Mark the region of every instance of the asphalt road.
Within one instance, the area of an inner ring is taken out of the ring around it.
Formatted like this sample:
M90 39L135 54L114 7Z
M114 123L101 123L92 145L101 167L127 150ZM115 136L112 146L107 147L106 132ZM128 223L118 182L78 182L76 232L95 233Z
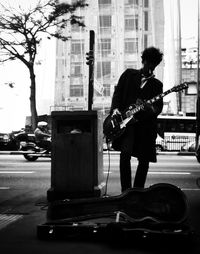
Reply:
M20 206L20 202L24 203L28 205L34 199L39 199L46 203L46 191L50 188L51 176L51 160L48 158L40 158L35 162L27 162L22 155L0 155L0 210L11 209L17 204ZM151 163L145 187L147 187L153 184L162 182L174 184L182 189L187 191L191 190L200 191L198 179L200 178L200 165L194 156L161 155L158 155L158 159L157 163ZM112 195L116 195L120 194L119 171L119 155L115 153L110 155L110 162L107 152L104 155L104 166L103 170L106 181L108 175L107 188L107 194ZM132 173L134 178L137 161L133 157L132 162Z

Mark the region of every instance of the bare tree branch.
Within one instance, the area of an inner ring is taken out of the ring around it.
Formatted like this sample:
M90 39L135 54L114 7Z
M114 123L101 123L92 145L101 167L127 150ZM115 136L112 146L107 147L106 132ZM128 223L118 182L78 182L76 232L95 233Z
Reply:
M54 37L64 41L70 38L63 33L64 29L70 24L84 27L84 23L80 17L76 13L77 9L84 9L87 5L86 0L78 0L71 4L65 3L61 3L57 0L49 0L45 1L38 0L37 4L33 7L30 7L27 11L19 5L17 9L12 6L6 6L0 3L0 11L1 9L0 18L0 62L4 62L17 59L24 63L29 70L31 83L30 90L30 102L33 128L36 126L37 116L35 92L36 86L35 72L34 70L35 60L40 43L45 36L48 38Z

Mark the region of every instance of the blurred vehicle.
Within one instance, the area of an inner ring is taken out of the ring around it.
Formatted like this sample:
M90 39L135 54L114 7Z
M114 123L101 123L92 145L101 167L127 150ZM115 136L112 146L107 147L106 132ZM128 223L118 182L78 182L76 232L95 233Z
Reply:
M35 138L35 137L34 133L28 133L23 130L20 130L22 131L16 133L12 133L13 137L13 141L14 139L17 144L18 142L18 146L20 146L20 142L32 142L36 143Z
M12 139L13 147L17 148L13 150L20 150L23 143L26 143L31 142L36 143L34 134L32 133L28 133L23 129L19 130L21 131L12 132L11 135Z
M1 132L0 135L0 150L4 150L6 151L10 150L11 151L15 151L19 150L21 146L21 142L34 142L35 144L35 137L33 133L27 133L23 130L25 129L22 129L18 131L13 131L9 133L10 132Z
M7 150L11 149L12 145L12 137L10 133L2 132L0 134L0 150Z
M51 156L51 150L40 147L34 142L26 142L22 141L21 143L20 141L20 154L22 154L26 160L31 161L35 161L40 157L45 157L50 158ZM49 138L50 140L51 142L51 138Z
M159 116L158 117L157 123L158 132L165 142L167 151L180 151L182 146L183 146L187 143L195 140L196 130L196 117L188 116L175 116L177 115L169 116L161 115Z
M158 152L167 150L167 146L165 140L159 135L157 135L156 142L156 151Z
M40 157L45 157L50 158L51 156L51 151L40 147L35 143L33 142L21 142L20 153L21 154L23 155L26 160L31 161L35 161Z
M195 152L195 141L192 141L188 142L181 147L181 151Z
M196 151L196 157L198 162L200 163L200 145L198 145L198 147Z
M156 151L158 152L167 150L167 146L165 140L158 135L157 134L156 143ZM106 150L113 151L115 150L112 147L112 142L110 142L107 144L104 140L103 145L103 151L108 151Z

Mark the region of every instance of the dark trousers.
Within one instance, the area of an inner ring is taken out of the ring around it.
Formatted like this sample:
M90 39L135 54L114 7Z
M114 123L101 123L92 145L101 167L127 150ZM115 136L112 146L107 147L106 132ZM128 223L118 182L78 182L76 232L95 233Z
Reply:
M131 158L132 150L134 142L134 136L132 131L131 128L127 128L126 132L121 143L120 165L120 174L121 188L122 192L126 190L127 189L132 187L132 181L131 162ZM149 167L149 161L144 159L138 159L138 165L136 171L133 187L137 187L144 188L147 175Z
M131 156L128 154L121 152L120 157L120 174L121 188L122 192L126 190L127 189L132 187L132 181L131 162ZM148 171L149 167L149 162L147 161L142 160L138 160L138 165L136 171L134 180L133 187L137 187L144 188Z

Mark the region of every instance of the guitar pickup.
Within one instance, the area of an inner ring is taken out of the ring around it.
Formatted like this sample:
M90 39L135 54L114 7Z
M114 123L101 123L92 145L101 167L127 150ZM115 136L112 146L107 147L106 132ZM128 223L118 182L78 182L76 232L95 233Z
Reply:
M127 111L126 114L127 119L128 118L132 116L131 111Z

